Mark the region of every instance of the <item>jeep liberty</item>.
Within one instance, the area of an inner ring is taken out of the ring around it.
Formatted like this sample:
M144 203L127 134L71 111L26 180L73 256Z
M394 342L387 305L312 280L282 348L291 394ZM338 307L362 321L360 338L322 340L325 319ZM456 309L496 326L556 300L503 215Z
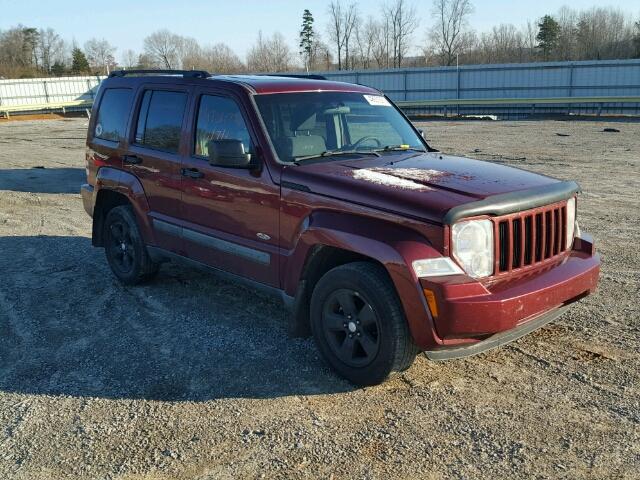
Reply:
M200 71L116 71L103 81L94 104L88 130L86 157L87 183L80 188L85 209L93 218L92 244L103 248L114 275L127 286L151 280L163 262L182 259L279 295L289 310L294 335L312 335L322 356L339 374L358 385L373 385L410 366L419 351L434 360L461 358L509 342L557 318L568 306L596 289L600 264L592 239L578 228L576 210L579 185L519 169L442 153L430 146L403 113L381 92L365 86L324 80L320 77L215 75Z

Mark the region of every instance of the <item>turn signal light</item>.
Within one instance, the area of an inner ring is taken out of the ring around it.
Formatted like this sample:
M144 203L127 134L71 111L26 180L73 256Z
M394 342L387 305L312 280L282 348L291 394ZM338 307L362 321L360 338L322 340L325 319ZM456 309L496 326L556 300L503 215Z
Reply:
M438 309L436 300L435 295L431 290L425 288L423 291L430 311L433 318L437 318L438 316Z

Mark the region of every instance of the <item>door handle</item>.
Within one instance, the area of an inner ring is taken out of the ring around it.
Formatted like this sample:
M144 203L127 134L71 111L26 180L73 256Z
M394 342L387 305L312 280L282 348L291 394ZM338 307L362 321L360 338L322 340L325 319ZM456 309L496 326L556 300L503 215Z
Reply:
M134 165L141 164L143 160L139 157L135 155L124 155L123 158L123 163L125 164Z
M197 169L195 168L182 168L180 173L184 176L192 178L200 178L204 177L204 174Z

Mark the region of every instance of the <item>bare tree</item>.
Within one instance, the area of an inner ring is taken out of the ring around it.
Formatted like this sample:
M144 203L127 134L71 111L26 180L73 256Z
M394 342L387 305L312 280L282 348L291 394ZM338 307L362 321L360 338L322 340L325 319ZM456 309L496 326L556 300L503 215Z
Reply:
M114 55L116 50L106 39L97 39L93 38L86 42L84 46L84 51L90 66L98 71L104 71L106 74L115 64L115 59Z
M60 36L51 28L40 29L38 35L37 51L41 66L44 71L49 72L54 62L63 60L60 56L64 49L64 43Z
M333 61L333 57L331 53L331 50L328 45L321 40L320 36L316 32L316 37L313 46L312 63L309 69L316 70L328 70L332 69Z
M155 63L153 59L147 54L145 53L141 53L138 57L137 63L136 67L143 69L151 69L155 67Z
M197 54L198 46L196 40L175 34L166 29L162 29L151 34L144 39L144 52L154 67L169 69L177 69L181 68L184 59Z
M391 21L386 15L381 22L376 22L370 26L372 30L371 34L373 38L373 43L372 54L378 68L389 68L391 65L391 56L390 54L392 42L392 32Z
M345 66L347 69L352 68L351 63L352 60L350 55L352 42L352 38L359 20L358 12L356 3L350 3L344 11L344 41L343 41L345 53Z
M247 55L247 66L250 71L255 72L283 72L289 70L292 66L292 53L287 44L283 36L278 32L274 33L271 38L267 38L263 37L262 32L259 32L257 41Z
M473 7L470 0L434 0L433 7L433 12L435 17L436 23L432 29L430 37L433 43L434 50L441 59L442 65L452 65L456 59L457 55L464 52L465 48L468 47L472 37L471 32L467 30L467 23L469 15L473 12Z
M555 53L554 58L563 61L570 60L575 58L577 26L577 11L563 5L554 17L559 26L558 39L558 46Z
M400 67L403 59L409 48L410 37L416 29L418 25L418 19L416 15L415 7L407 4L405 0L396 0L393 4L386 6L384 9L385 16L390 19L391 23L392 59L393 63L393 67Z
M14 67L22 67L39 66L39 61L37 51L38 31L33 28L29 28L22 25L18 25L5 31L0 34L0 63Z
M352 44L352 38L358 23L358 11L356 3L351 3L345 7L340 0L336 0L331 2L328 8L330 22L328 27L329 37L335 46L338 64L338 70L345 68L349 69L350 59L350 48Z
M580 12L577 25L577 56L581 59L604 59L629 57L633 55L633 24L622 11L612 8L594 8L590 10Z
M537 26L534 21L528 20L526 24L523 29L523 35L524 43L525 47L529 53L529 58L532 58L532 55L535 50L537 43Z
M139 55L134 51L130 49L122 51L122 66L129 69L134 68L139 64Z
M204 50L204 56L207 60L207 67L210 71L218 73L238 73L244 71L246 67L237 55L225 44L219 43Z
M335 2L331 2L328 8L328 12L330 17L330 23L328 29L329 33L329 37L335 45L337 56L338 70L342 70L342 52L344 40L344 33L345 25L344 27L343 8L340 1Z
M355 35L358 52L358 62L360 67L366 69L370 68L374 57L374 51L377 38L376 38L379 33L379 25L372 16L368 16L366 23L359 22L356 26Z
M214 45L198 49L198 52L184 59L183 68L188 69L192 68L197 69L203 69L212 72L221 74L238 73L244 71L245 67L240 58L225 44L219 43Z
M524 33L511 24L502 24L495 27L489 32L483 33L480 37L474 52L469 52L465 59L477 63L496 63L519 62L523 61L529 54L526 46Z

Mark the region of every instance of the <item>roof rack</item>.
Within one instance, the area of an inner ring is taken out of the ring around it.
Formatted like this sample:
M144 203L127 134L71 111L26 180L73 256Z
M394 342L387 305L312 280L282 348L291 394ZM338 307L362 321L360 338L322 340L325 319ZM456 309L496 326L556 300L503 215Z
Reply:
M305 79L320 80L326 80L328 79L324 76L315 74L262 74L262 76L282 77L297 78Z
M185 78L207 78L211 76L209 72L201 70L177 70L165 69L163 70L160 69L156 70L115 70L110 73L109 77L124 77L130 75L143 75L147 74L152 75L154 74L159 75L181 75Z

